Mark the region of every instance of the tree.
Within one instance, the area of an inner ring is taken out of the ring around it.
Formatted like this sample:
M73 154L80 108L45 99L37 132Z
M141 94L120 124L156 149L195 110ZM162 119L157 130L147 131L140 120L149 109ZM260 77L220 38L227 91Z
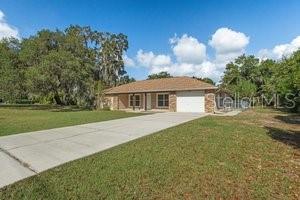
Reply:
M21 43L19 57L20 60L25 67L31 67L36 65L40 63L43 56L47 55L50 51L55 50L57 51L61 46L64 41L63 42L64 33L58 30L54 31L46 30L48 29L43 29L36 34L26 39L23 39Z
M238 93L242 97L248 96L249 97L262 97L263 94L269 100L275 95L279 96L281 105L289 106L294 111L299 111L300 107L300 100L299 96L300 92L300 49L299 51L294 52L292 56L284 58L281 60L276 61L272 60L267 60L261 61L253 56L247 56L243 55L239 57L232 62L226 65L226 68L221 83L221 87L226 89L234 93ZM273 98L273 104L277 103Z
M75 25L71 25L63 31L59 30L52 31L45 29L40 31L36 34L22 41L18 56L22 64L26 69L27 78L26 82L30 92L29 96L34 97L38 99L42 98L46 98L58 104L88 104L93 105L96 97L101 93L103 89L119 84L119 81L130 81L130 79L126 80L123 59L123 53L127 50L128 46L127 36L123 34L115 34L93 30L89 27L83 27ZM70 77L64 72L72 74ZM58 70L52 73L51 69ZM54 76L54 80L49 80ZM40 72L42 76L38 77ZM98 87L100 83L102 87ZM80 75L81 79L77 76Z
M272 98L275 93L276 93L276 88L274 84L274 82L276 78L274 77L274 73L276 69L278 64L273 60L268 59L268 60L261 61L260 65L258 66L260 73L257 78L260 81L256 83L258 88L258 95L263 95L267 97L268 99Z
M235 63L239 66L239 70L241 75L244 79L249 80L253 83L255 83L257 80L257 76L259 73L258 69L259 63L259 59L252 55L246 56L247 55L242 55L235 60Z
M121 76L127 73L124 69L123 52L127 50L128 49L128 45L127 36L126 36L122 34L118 34L118 35L113 34L104 39L104 40L99 51L99 60L98 71L100 75L98 78L103 80L106 84L112 86L116 86L117 84L117 79Z
M282 104L290 106L291 102L287 99L287 96L290 100L292 98L295 102L295 106L291 109L294 111L299 111L300 107L300 101L299 97L300 93L300 50L296 51L298 52L294 52L292 56L288 58L284 58L280 63L273 68L273 74L272 83L273 85L274 83L276 92L280 95Z
M130 77L127 75L120 77L117 83L117 85L127 84L128 83L135 82L136 80L132 77Z
M87 66L82 66L80 63L80 59L75 57L69 52L62 50L57 51L52 51L47 55L42 58L40 63L36 66L29 69L27 74L28 76L28 85L32 92L37 94L44 95L49 95L54 97L56 104L63 105L70 105L79 104L83 99L86 103L90 101L91 88L92 84L92 77L90 71L92 70Z
M160 72L155 74L148 75L148 79L147 77L148 80L153 79L168 78L174 77L172 76L167 72L163 71L164 72Z
M221 86L222 88L226 88L230 86L228 85L234 85L238 84L239 81L242 77L240 73L239 66L236 64L232 62L231 62L227 64L225 69L224 74L221 81Z
M256 85L251 82L252 81L242 79L237 85L232 85L230 86L230 90L241 98L246 97L250 98L255 97L257 88Z
M259 68L258 70L259 63L259 59L258 59L251 55L250 56L242 55L237 58L232 62L226 65L226 68L224 74L222 78L221 85L222 88L228 89L234 93L241 93L242 95L251 94L253 93L253 89L256 88L257 91L257 84L260 82L259 77ZM244 91L248 89L250 91Z
M23 83L24 71L18 57L20 46L20 42L16 39L12 38L8 38L0 41L0 99L3 101L15 103L17 99L21 99L26 93Z

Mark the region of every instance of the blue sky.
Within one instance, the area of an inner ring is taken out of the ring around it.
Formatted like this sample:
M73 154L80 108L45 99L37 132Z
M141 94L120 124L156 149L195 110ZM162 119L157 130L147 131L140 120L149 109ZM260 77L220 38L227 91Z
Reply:
M50 1L42 0L21 0L17 1L9 0L1 0L0 9L5 16L0 21L18 32L18 37L26 37L43 28L53 29L58 28L62 29L71 24L88 25L95 29L117 33L121 32L127 35L129 40L129 47L126 59L126 69L130 75L138 79L143 79L150 73L166 70L175 75L188 75L207 76L217 80L224 69L225 64L239 54L243 53L259 55L263 57L278 58L298 48L300 29L300 1L292 0L272 0L218 1L188 1L165 0L139 1L135 0L121 1L112 0L108 1L85 1L67 0L63 1L55 0ZM215 33L215 40L212 39Z

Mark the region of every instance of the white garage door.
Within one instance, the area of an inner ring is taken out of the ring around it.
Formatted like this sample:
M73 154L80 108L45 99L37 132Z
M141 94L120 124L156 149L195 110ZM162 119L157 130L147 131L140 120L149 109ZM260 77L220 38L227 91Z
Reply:
M186 91L184 92L177 92L177 112L205 112L205 103L204 92L202 91Z

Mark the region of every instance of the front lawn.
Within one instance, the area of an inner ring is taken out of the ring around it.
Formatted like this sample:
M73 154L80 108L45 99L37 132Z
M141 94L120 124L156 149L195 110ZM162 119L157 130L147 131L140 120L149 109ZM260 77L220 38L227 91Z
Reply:
M140 115L135 113L128 113L120 111L94 111L83 109L76 108L72 107L64 107L42 106L14 106L0 106L0 136L26 132L33 131L48 129L81 124L115 119L134 116Z
M299 116L293 116L277 111L256 109L246 111L235 117L221 117L211 116L198 119L116 147L100 153L60 166L6 187L0 190L0 199L150 199L288 199L300 199L300 181Z

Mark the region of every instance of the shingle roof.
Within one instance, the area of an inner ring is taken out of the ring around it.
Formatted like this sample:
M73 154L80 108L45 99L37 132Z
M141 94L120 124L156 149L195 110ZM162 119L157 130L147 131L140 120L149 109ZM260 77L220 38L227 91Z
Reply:
M217 89L217 87L211 84L189 77L175 77L171 78L165 78L149 80L138 81L111 88L105 91L105 94L112 94L131 93L150 92L171 91L175 91L196 90L213 89Z

